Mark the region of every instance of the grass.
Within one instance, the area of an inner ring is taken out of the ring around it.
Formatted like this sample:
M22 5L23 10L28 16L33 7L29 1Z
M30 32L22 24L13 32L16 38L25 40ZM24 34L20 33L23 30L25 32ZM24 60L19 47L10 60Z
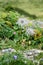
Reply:
M37 30L41 32L39 32L35 31L37 32L36 35L32 36L28 35L28 37L25 33L25 30L20 27L22 26L17 25L16 22L17 21L19 17L25 17L29 19L38 19L43 20L43 0L8 0L10 1L6 0L2 1L4 0L0 0L0 50L4 49L11 48L15 49L16 51L20 50L24 51L25 50L34 49L32 48L36 49L35 48L43 50L43 31L41 29L37 27L36 31ZM21 54L17 52L16 54L14 53L10 54L12 53L6 53L3 55L4 54L0 54L0 65L17 65L18 64L19 65L34 65L33 62L32 62L28 60L27 61L27 63L25 64L24 62L26 59L24 61L24 57L22 58L21 56L23 55L19 55ZM41 53L38 57L34 57L37 59L43 58L43 53ZM15 55L19 56L18 57L18 59L16 60L12 57ZM41 64L39 65L43 65L43 63ZM16 34L13 33L16 32Z
M36 29L37 31L36 30L37 34L32 36L28 35L28 37L25 33L25 28L23 29L22 30L21 26L17 25L16 22L21 15L19 13L12 11L8 11L6 12L0 12L1 16L0 14L0 49L6 48L10 48L9 47L13 48L17 50L21 49L22 50L34 48L43 49L43 43L42 45L43 41L43 30L41 30L37 25L36 27L35 31ZM14 34L15 31L16 34ZM29 43L30 41L30 45ZM30 14L30 16L31 16L31 15ZM32 16L33 16L33 15L32 14ZM40 34L41 34L41 35L40 36Z

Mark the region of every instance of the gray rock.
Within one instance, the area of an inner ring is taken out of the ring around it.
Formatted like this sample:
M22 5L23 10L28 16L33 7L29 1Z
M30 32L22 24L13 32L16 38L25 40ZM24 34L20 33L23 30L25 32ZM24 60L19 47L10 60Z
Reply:
M30 50L24 51L24 53L23 53L25 58L32 60L34 60L34 56L38 56L40 54L38 53L43 53L43 51L41 50L36 49L32 49Z
M9 52L16 52L16 50L11 48L7 48L9 49L4 49L1 51L2 53Z

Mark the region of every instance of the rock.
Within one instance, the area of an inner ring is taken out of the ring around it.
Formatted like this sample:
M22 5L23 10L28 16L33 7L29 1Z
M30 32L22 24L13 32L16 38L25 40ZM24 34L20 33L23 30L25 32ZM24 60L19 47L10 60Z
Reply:
M40 54L38 53L43 53L43 51L41 50L36 49L32 49L30 50L24 51L24 53L23 53L25 58L30 59L28 60L33 60L34 58L34 56L38 56Z
M4 49L1 51L2 53L9 52L16 52L16 50L14 49L10 48L8 49Z

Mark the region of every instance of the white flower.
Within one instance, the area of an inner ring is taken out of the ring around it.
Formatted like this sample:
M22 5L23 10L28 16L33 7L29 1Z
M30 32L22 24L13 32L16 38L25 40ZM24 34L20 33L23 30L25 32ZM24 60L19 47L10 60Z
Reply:
M34 29L30 28L27 28L26 30L26 34L33 35L35 34Z
M30 21L25 18L19 18L19 21L18 19L17 24L21 26L21 27L25 27L23 26L28 25L29 22Z

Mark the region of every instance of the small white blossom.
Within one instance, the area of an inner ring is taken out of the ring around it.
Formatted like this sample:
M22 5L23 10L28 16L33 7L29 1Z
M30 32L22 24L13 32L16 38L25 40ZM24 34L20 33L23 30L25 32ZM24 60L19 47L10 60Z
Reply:
M18 19L17 24L21 26L21 27L25 27L23 26L28 25L29 22L30 21L25 18L19 18L19 21Z
M27 28L26 30L26 34L33 35L35 34L34 29L30 28Z

